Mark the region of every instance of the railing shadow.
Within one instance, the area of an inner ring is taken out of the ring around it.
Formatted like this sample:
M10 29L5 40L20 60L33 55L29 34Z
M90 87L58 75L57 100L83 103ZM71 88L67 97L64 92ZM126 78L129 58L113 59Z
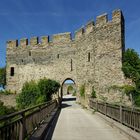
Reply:
M65 104L67 103L62 103L61 105L61 109L72 106L73 105Z
M61 108L59 108L57 113L54 119L53 120L53 121L47 132L46 136L45 136L44 140L51 140L56 126L58 120L61 110Z
M76 100L75 96L74 98L64 98L63 97L62 102L56 116L55 117L51 125L51 126L47 132L46 136L44 140L52 140L53 134L58 121L59 117L60 114L62 109L68 107L73 106L63 102L70 101L76 101Z

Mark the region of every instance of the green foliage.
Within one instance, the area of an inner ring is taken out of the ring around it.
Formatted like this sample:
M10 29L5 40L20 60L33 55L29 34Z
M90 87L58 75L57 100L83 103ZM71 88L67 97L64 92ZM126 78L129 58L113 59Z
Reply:
M74 90L72 89L74 88L70 85L69 85L67 90L70 91Z
M124 54L124 59L122 69L126 77L130 78L135 82L140 79L140 59L138 54L132 49L127 49L125 53Z
M76 92L72 85L69 85L67 89L67 92L71 94L71 92L73 96L76 96Z
M137 96L135 99L135 105L140 107L140 96Z
M17 104L17 106L19 109L23 109L37 104L45 102L51 100L52 94L58 91L58 90L60 86L61 85L57 82L56 81L44 78L45 79L40 79L38 82L38 83L34 81L27 82L24 84L21 92L18 96L16 100Z
M132 97L134 101L135 105L140 106L140 58L137 52L136 52L132 49L127 49L125 53L124 54L124 59L122 69L126 77L132 79L132 80L135 84L135 86L125 86L124 89L126 94L132 95Z
M16 94L14 91L14 93L9 90L0 90L0 94L6 95L15 94Z
M72 96L76 96L76 90L74 90L74 93L73 91Z
M100 98L103 102L107 102L107 99L109 98L102 96L104 95L99 95L99 100Z
M6 84L6 67L2 68L0 68L0 85L4 88Z
M56 81L44 78L45 79L41 79L38 84L39 90L40 90L40 94L44 96L45 97L45 101L47 101L51 100L52 94L57 92L60 86L61 85L57 82Z
M32 81L31 82L27 82L24 84L21 92L16 99L17 104L18 108L22 109L25 108L29 107L36 104L36 101L40 94L40 91L36 82Z
M82 85L80 88L80 95L81 97L85 97L85 85Z
M122 91L123 88L121 86L115 85L113 85L109 87L108 90L109 92L111 89L116 90Z
M4 106L4 103L0 101L0 116L5 115L11 114L12 113L16 111L14 107L7 108L9 107Z
M92 90L91 97L94 98L96 98L96 92L94 88L94 87L93 85Z
M129 85L125 85L121 87L123 88L125 93L127 94L125 95L131 95L129 94L133 95L136 91L136 88L133 86Z

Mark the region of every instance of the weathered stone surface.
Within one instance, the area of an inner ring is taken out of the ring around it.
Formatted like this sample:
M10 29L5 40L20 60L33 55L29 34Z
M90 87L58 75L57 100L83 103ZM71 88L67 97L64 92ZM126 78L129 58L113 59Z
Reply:
M45 77L53 79L58 81L62 84L67 78L73 79L76 84L78 90L81 84L86 84L86 94L90 94L93 86L94 86L99 99L100 95L106 94L107 88L113 85L124 85L125 81L123 73L121 69L122 65L122 55L124 48L124 21L123 16L120 10L115 10L117 11L113 11L113 17L112 21L108 21L107 15L103 15L98 17L95 25L91 22L87 24L84 32L84 28L77 30L75 34L75 37L72 41L70 33L65 33L54 35L53 36L51 41L48 40L48 36L42 39L42 43L38 43L38 39L36 37L31 39L30 44L26 47L15 47L15 42L8 42L7 53L7 89L19 92L26 81L35 80ZM14 67L14 76L10 76L11 67Z
M16 107L16 94L6 95L1 94L0 97L0 101L2 101L3 102L5 106L11 106Z

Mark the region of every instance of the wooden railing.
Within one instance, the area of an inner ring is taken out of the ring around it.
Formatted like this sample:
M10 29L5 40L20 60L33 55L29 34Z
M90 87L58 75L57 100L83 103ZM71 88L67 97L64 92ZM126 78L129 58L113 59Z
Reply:
M0 118L0 140L23 140L31 135L38 127L42 122L43 124L43 120L47 118L52 111L57 107L57 101L55 100L45 103L41 104L15 113L1 117Z
M89 104L90 108L94 109L103 114L123 124L139 132L140 132L140 109L134 108L125 107L125 106L114 105L107 103L100 102L94 101L94 100L90 98L89 100Z

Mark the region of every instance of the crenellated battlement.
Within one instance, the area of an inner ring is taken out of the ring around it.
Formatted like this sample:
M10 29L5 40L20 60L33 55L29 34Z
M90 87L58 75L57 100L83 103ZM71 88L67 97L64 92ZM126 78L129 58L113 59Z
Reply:
M71 34L70 32L68 32L64 33L54 34L52 37L52 42L55 43L67 43L71 42L72 39Z
M85 34L88 34L93 31L93 29L95 25L94 26L94 21L90 21L86 24L85 29Z
M107 23L108 21L108 16L106 12L105 14L103 14L99 16L97 16L96 21L96 26L98 27L103 25Z
M53 79L63 84L65 79L73 79L77 86L77 96L81 85L85 84L86 94L90 95L94 85L97 95L97 99L101 95L109 100L111 94L106 92L108 88L114 85L122 86L125 80L123 76L122 67L123 50L125 49L125 36L124 19L121 10L116 10L112 12L112 19L108 19L108 15L106 13L98 16L93 20L88 21L85 25L80 28L75 30L74 34L71 34L71 32L67 32L55 34L51 35L52 36L47 35L39 37L23 38L19 40L13 40L7 41L7 52L6 61L7 63L6 68L7 84L6 89L15 92L20 93L22 87L25 82L33 80L37 81L45 77L49 79ZM120 93L117 92L111 100L117 97L119 102L122 94L118 97L116 96Z
M80 39L83 35L85 30L84 31L84 27L82 27L76 31L75 32L75 40L76 40Z
M107 26L109 22L111 24L123 22L123 16L121 10L114 10L112 13L112 20L110 21L108 21L108 17L107 13L105 13L96 17L96 21L95 24L93 20L88 22L86 25L81 27L80 29L76 30L74 34L75 34L73 39L72 38L71 32L70 32L55 34L51 36L42 36L39 40L39 37L34 37L30 38L30 42L27 38L20 39L20 43L19 44L18 40L13 40L7 41L7 47L9 48L16 47L21 46L19 47L34 46L38 46L36 45L40 44L44 46L49 46L50 44L50 43L55 45L55 44L59 45L66 44L70 43L72 40L75 40L75 41L80 39L84 36L88 35L90 33L95 29L96 31L96 28L102 28L103 26ZM52 38L50 42L49 38ZM40 39L40 43L39 41Z

